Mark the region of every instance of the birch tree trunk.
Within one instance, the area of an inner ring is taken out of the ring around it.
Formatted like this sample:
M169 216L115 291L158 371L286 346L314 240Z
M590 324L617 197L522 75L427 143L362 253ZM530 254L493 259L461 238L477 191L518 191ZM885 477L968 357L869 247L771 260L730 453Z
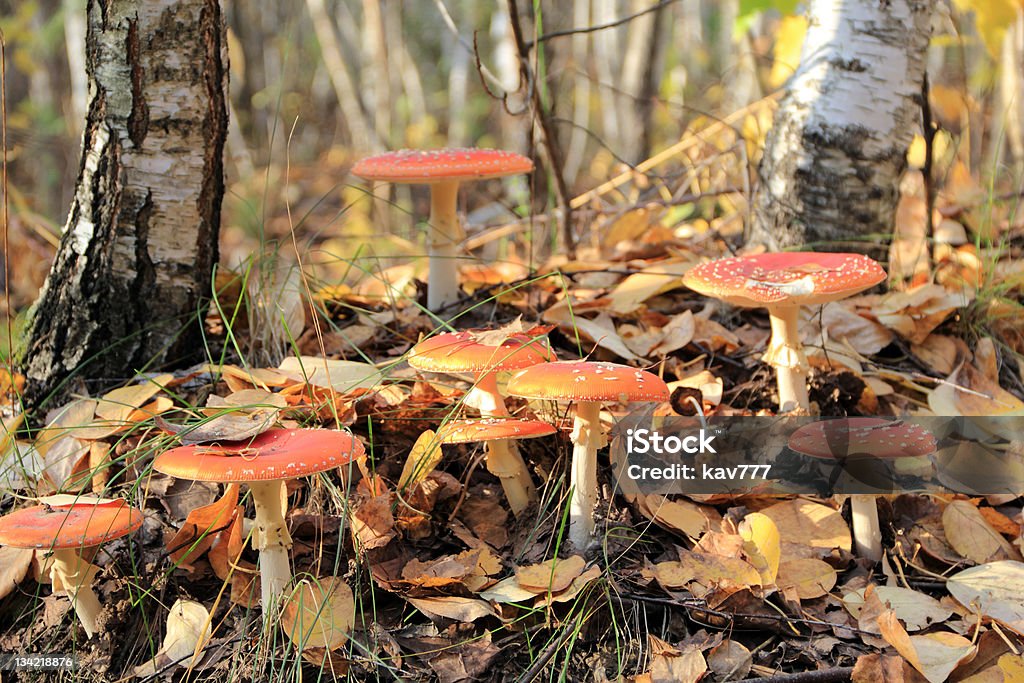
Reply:
M905 167L905 153L919 122L919 101L929 38L932 3L928 0L810 0L809 26L799 67L776 113L759 171L761 181L754 197L750 241L776 248L799 245L818 246L891 232L898 195L898 181Z
M201 346L202 299L207 295L218 254L217 244L224 184L222 157L227 128L228 59L225 23L218 0L89 0L86 7L88 102L76 188L55 260L33 311L23 359L30 402L37 403L74 373L84 378L122 378L143 367L196 355Z

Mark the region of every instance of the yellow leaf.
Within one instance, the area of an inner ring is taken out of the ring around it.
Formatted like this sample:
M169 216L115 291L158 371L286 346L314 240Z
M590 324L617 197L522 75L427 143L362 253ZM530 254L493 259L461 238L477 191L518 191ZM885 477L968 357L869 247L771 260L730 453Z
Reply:
M611 302L609 308L613 313L624 314L631 313L638 309L644 301L660 293L682 286L681 276L694 265L692 260L670 262L668 261L659 262L629 276L615 287L609 295Z
M795 590L797 597L802 600L818 598L825 595L835 586L837 575L835 569L825 562L815 558L800 558L785 561L779 564L776 582L780 590L784 592L788 589Z
M772 89L780 88L794 72L799 65L802 47L807 28L807 19L802 15L790 15L782 18L779 24L773 51L773 61L768 83Z
M967 639L960 635L948 632L939 632L921 636L909 636L900 624L894 612L890 610L883 613L878 620L882 636L892 646L918 671L931 683L942 683L957 666L975 652L975 646Z
M960 12L974 11L975 16L976 28L986 48L993 59L998 59L1000 55L1003 39L1010 24L1015 20L1017 12L1020 7L1020 0L954 0L954 4Z
M411 448L399 480L399 489L404 489L423 481L437 465L441 461L442 453L439 442L434 431L426 430L418 438Z
M557 593L569 587L572 583L582 572L586 563L582 556L575 555L561 560L554 559L538 564L516 568L516 576L520 586L528 590Z
M1004 675L1004 683L1024 683L1024 658L1018 655L1013 655L1008 653L1001 656L998 661L998 667Z
M148 380L142 383L116 389L105 394L99 401L95 409L96 416L114 422L123 422L129 419L133 412L145 404L162 389L164 385L174 379L172 374L164 374Z
M983 564L987 562L1007 559L1020 560L1020 555L1008 541L988 523L979 511L971 502L964 500L951 501L943 512L942 519L946 537L951 547L961 555L978 564Z
M781 553L781 541L778 528L769 516L755 512L747 515L739 525L739 533L744 540L743 551L749 563L757 569L761 577L761 585L771 585L775 583L779 568Z

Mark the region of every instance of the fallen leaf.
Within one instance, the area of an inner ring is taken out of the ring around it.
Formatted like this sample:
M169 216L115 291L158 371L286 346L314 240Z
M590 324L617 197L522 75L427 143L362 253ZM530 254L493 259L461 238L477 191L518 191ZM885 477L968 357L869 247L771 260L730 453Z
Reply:
M878 621L882 636L888 643L931 683L943 683L954 669L963 661L974 654L975 647L968 638L949 632L938 632L920 636L909 636L899 622L893 611L887 611L881 615Z
M182 445L189 445L222 441L240 441L250 439L266 431L275 425L278 410L262 410L245 413L226 412L210 418L196 424L180 425L168 422L159 416L155 416L155 424L164 431L177 436Z
M837 572L832 566L817 558L797 558L780 562L776 582L780 591L794 590L799 599L804 600L817 598L827 594L835 586L837 579Z
M692 259L683 261L659 261L636 273L630 275L616 286L609 294L609 310L620 315L632 313L641 307L646 300L656 295L682 286L682 275L694 266Z
M569 587L574 579L581 574L586 564L582 556L574 555L564 559L552 559L542 563L516 568L516 577L522 587L528 590L533 590L538 593L546 592L557 593L562 591Z
M763 509L759 511L773 520L783 542L783 554L788 557L792 557L791 549L803 556L826 556L836 549L850 551L852 540L849 527L838 511L820 504L798 499L779 503ZM809 548L811 552L795 550L799 546Z
M233 483L227 485L223 496L211 504L191 510L184 522L172 539L168 541L166 546L173 564L178 567L191 571L193 562L207 552L214 540L216 532L228 529L232 521L233 513L238 505L239 485Z
M983 615L996 620L1019 634L1024 635L1024 593L1021 589L1024 584L1024 563L1010 560L1005 560L981 565L964 570L949 577L945 587L954 598L972 612L979 612Z
M759 572L762 586L769 586L774 584L778 573L781 554L781 541L779 531L771 518L761 513L754 512L746 515L739 525L739 533L744 540L743 551L748 563L754 567Z
M299 357L289 356L284 359L278 367L281 372L292 379L325 389L331 389L340 394L346 394L357 389L373 389L383 382L382 371L373 364L354 361L327 359L313 356L303 356Z
M403 490L424 480L441 460L443 454L440 441L433 430L425 430L417 439L411 449L403 467L398 486L399 490Z
M133 412L142 406L164 388L174 377L170 374L164 374L148 379L141 383L115 389L103 395L98 401L95 408L95 416L114 423L126 422Z
M407 601L429 617L433 618L442 617L461 622L471 622L486 616L498 616L488 602L478 599L453 596L416 598L406 597Z
M926 680L911 667L909 663L900 656L871 654L858 657L851 676L852 683L919 683Z
M284 600L280 620L282 630L292 643L300 650L315 648L337 649L345 643L356 619L354 595L350 587L339 577L325 577L316 579L303 579Z
M134 668L135 677L155 676L157 672L176 661L179 666L190 667L200 659L203 646L209 641L211 633L211 616L203 604L190 600L178 599L172 606L168 614L166 632L162 645L154 658Z
M649 643L652 653L649 676L651 683L695 683L701 679L707 670L707 664L701 651L693 646L687 647L684 652L677 649L652 635L648 634Z
M891 586L874 586L872 589L875 595L886 608L893 611L897 618L904 622L907 631L918 631L943 622L954 612L934 598L918 591L906 588ZM861 611L865 598L865 588L847 593L843 597L843 606L856 618L860 618Z
M747 677L753 664L753 658L749 649L738 641L727 639L712 649L707 659L707 664L712 673L720 680L739 680Z
M990 526L974 504L965 500L954 500L948 504L943 512L942 519L946 537L951 547L964 557L978 564L1000 560L1021 560L1020 553L997 531Z
M949 292L943 286L936 284L923 284L903 292L894 291L882 296L876 305L872 307L873 314L879 322L913 343L921 344L932 331L948 318L955 310L967 306L973 298L964 292Z
M5 546L0 548L0 600L9 595L26 576L33 560L34 550Z

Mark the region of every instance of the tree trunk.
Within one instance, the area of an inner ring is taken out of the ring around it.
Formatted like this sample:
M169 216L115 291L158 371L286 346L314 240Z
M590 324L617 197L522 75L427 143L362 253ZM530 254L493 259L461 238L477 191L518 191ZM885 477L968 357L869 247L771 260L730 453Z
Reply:
M224 190L222 154L226 135L228 62L225 24L218 0L88 0L86 41L89 96L76 189L55 261L33 311L23 358L30 403L38 403L74 373L83 378L120 379L143 367L196 356L201 347L202 300L209 291L217 250L221 203Z
M749 241L777 248L801 245L823 249L840 246L836 242L867 239L871 235L891 234L906 150L919 123L919 103L930 31L931 2L927 0L901 0L846 2L839 0L811 0L809 8L809 25L800 65L777 112L759 170L761 180L753 200L754 212Z

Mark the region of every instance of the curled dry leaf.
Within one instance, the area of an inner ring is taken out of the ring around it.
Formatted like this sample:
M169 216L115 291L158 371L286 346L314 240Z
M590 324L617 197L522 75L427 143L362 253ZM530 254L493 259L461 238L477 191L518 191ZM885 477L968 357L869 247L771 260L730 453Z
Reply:
M654 263L641 271L630 275L613 289L609 296L609 310L620 315L632 313L641 307L646 300L656 295L682 286L682 275L695 265L692 260L667 260Z
M284 601L280 621L282 630L292 643L300 650L316 648L336 649L345 643L355 621L355 600L351 588L339 577L324 577L319 579L305 579L300 581Z
M753 664L753 659L750 650L740 642L730 639L724 641L712 649L707 659L707 663L710 669L720 681L739 680L747 677Z
M325 389L332 389L341 395L360 389L372 389L383 383L382 371L373 364L353 361L328 359L312 356L297 357L291 356L284 359L279 366L279 370L291 379Z
M696 594L703 594L713 587L724 586L743 587L760 586L762 579L757 569L744 560L734 558L709 555L694 552L682 551L680 561L668 561L659 563L654 566L653 575L665 588L678 588L687 587Z
M425 480L441 460L442 455L441 443L433 430L425 430L417 439L413 445L405 462L399 481L398 488L403 490Z
M706 660L700 650L691 645L682 650L678 649L648 633L649 645L652 654L649 672L637 677L637 683L649 681L651 683L695 683L702 679L708 668Z
M184 522L172 539L168 541L166 546L173 564L181 568L192 571L192 563L209 550L219 532L230 531L233 520L233 515L238 505L239 485L233 483L227 485L223 496L211 504L194 509L189 512Z
M251 412L225 412L195 424L185 425L173 424L158 416L154 420L158 427L168 433L177 435L180 442L185 445L189 445L225 441L241 441L253 438L274 426L278 411L271 409L259 409Z
M890 610L882 614L878 621L882 637L891 645L919 672L931 683L943 683L959 664L973 655L976 649L970 640L960 635L948 632L939 632L918 636L909 636L907 632L900 624L895 613Z
M151 676L171 664L177 662L179 666L190 666L202 656L201 650L210 639L211 631L211 616L202 604L194 601L179 599L172 606L168 615L166 633L160 649L154 658L134 668L135 677Z
M973 297L966 294L962 291L952 292L937 284L923 284L903 292L895 291L882 296L876 305L872 309L878 321L912 343L921 344L932 331L948 318L957 309L967 306Z

